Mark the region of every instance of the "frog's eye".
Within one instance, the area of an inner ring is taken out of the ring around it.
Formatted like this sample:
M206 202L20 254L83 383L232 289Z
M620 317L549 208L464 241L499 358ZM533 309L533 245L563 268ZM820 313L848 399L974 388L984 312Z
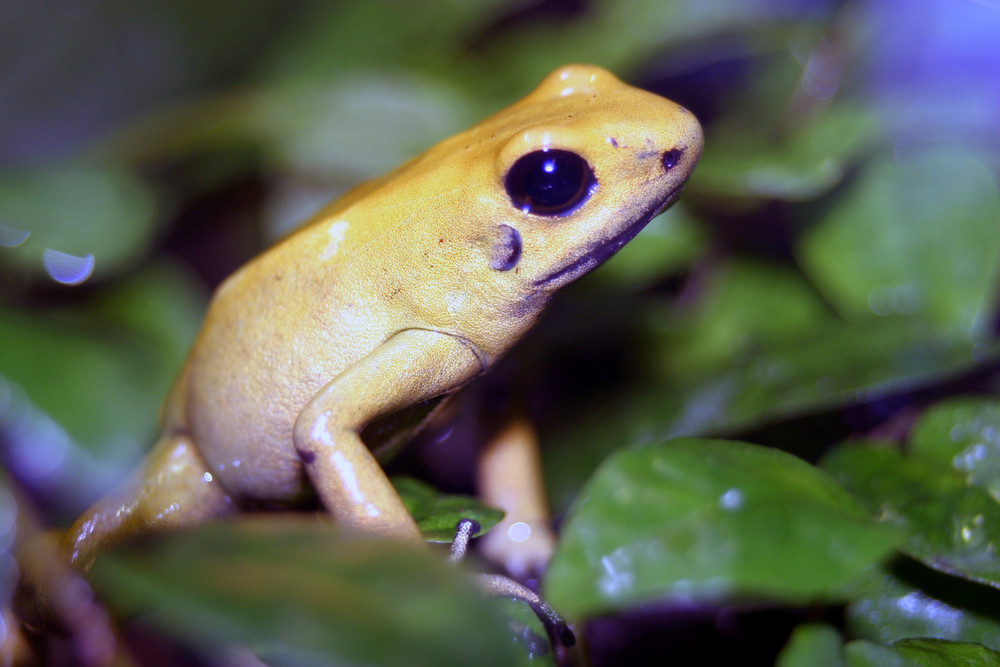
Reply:
M508 171L505 180L506 189L515 207L526 213L556 217L569 214L587 200L596 187L597 181L587 161L575 153L557 149L544 149L529 153L519 158Z

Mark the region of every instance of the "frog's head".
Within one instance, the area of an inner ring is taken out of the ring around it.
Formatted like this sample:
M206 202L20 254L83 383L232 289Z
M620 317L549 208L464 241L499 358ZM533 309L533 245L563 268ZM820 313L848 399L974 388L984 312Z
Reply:
M392 227L398 276L413 278L406 300L430 327L461 334L484 350L496 352L512 344L530 325L553 293L610 257L677 198L700 156L703 131L691 113L669 100L625 84L606 71L592 66L572 65L555 71L524 99L435 146L385 178L360 188L347 202L366 197L369 215L396 222ZM406 250L413 256L405 261L398 259ZM406 265L420 268L407 273Z
M536 292L551 293L599 265L629 241L653 218L677 200L700 155L703 139L699 123L688 110L664 98L626 85L606 71L595 67L578 65L561 68L546 78L528 97L483 124L493 121L508 131L496 133L504 142L496 147L494 168L502 199L494 205L509 207L505 222L497 225L489 262L493 271L517 272L518 280Z

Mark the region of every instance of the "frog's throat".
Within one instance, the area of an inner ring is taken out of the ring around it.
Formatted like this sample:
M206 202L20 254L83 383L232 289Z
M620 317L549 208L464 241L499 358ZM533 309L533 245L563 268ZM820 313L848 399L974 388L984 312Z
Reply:
M651 220L671 206L678 198L684 186L683 182L665 196L662 200L655 202L639 215L636 220L611 238L593 243L574 261L535 281L532 285L537 288L553 287L556 282L560 285L573 281L601 264L618 251L641 231Z

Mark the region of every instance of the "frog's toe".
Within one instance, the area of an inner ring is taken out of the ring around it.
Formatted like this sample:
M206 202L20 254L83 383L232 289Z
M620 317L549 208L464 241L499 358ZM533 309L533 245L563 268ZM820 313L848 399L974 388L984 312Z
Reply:
M545 628L552 643L568 647L575 645L575 635L565 620L533 590L508 576L496 574L481 574L480 583L484 590L493 595L516 598L524 601L532 608ZM450 558L455 562L464 559L472 536L479 530L479 523L470 519L461 519L456 526L456 535L452 544Z
M481 579L481 584L486 591L494 595L511 597L522 600L531 606L548 633L553 644L569 647L575 644L575 635L567 622L546 602L536 593L526 586L504 575L492 574L482 574Z

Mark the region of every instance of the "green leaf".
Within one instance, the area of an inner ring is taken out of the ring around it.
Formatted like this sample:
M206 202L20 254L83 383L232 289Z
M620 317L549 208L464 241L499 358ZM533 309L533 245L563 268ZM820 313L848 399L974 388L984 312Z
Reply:
M424 70L443 69L456 73L462 70L471 37L497 19L497 12L510 4L500 0L479 0L472 2L457 0L427 0L421 4L421 12L402 16L393 16L399 5L391 0L370 0L362 3L311 3L300 7L277 27L280 31L270 43L272 50L262 60L268 79L279 81L307 81L328 78L352 67L374 67L382 70L407 67Z
M689 312L664 314L673 318L654 321L663 347L655 351L665 359L661 362L682 377L700 369L730 368L748 358L757 356L761 350L776 349L782 351L792 348L804 337L813 337L836 323L813 289L794 272L761 262L739 261L717 268L716 272L704 278L699 300Z
M571 62L589 62L605 67L622 75L660 58L659 66L667 73L686 72L701 55L689 46L701 37L725 33L745 34L774 27L768 16L773 8L752 3L719 3L708 9L703 5L645 0L635 0L628 2L595 2L587 6L587 11L571 17L525 24L522 29L498 31L487 45L498 78L514 76L537 80L559 65ZM773 45L763 45L759 39L753 46L778 51ZM691 60L675 57L676 52L684 52ZM781 31L783 42L788 39L788 31ZM727 56L732 48L732 40L727 45Z
M510 628L517 644L523 647L522 664L526 666L541 667L556 667L555 656L551 648L546 630L535 612L525 601L513 598L503 598L498 601L506 616Z
M391 481L410 513L416 521L425 539L431 542L450 543L454 540L457 523L462 519L471 519L480 524L480 530L474 535L480 535L488 531L502 519L504 514L501 510L486 505L475 498L463 495L448 495L439 493L435 488L415 478L404 476L394 476Z
M695 180L695 189L709 194L792 201L801 201L815 198L829 190L841 180L860 152L867 151L879 129L871 112L855 108L833 107L803 128L795 130L784 137L776 137L768 132L748 133L739 122L711 134L715 138L707 143Z
M1000 663L1000 654L977 644L953 642L934 639L910 639L897 642L890 647L880 645L864 640L859 640L848 643L845 648L848 658L848 667L997 667Z
M873 161L824 220L806 234L798 251L804 270L844 315L854 320L875 315L917 315L955 335L983 338L996 309L997 280L1000 274L1000 198L989 159L974 149L934 147L924 152L906 156L884 155Z
M703 254L707 245L707 238L694 219L679 206L675 206L665 213L653 219L635 240L628 243L611 257L601 270L587 275L593 280L612 283L615 290L626 289L636 290L650 285L670 275L689 269L692 263Z
M936 460L942 464L950 466L965 476L969 483L984 489L996 500L1000 501L1000 400L988 398L961 398L941 402L926 411L912 428L909 438L910 451Z
M801 460L780 451L737 442L683 438L650 446L622 451L609 458L586 485L569 517L545 581L548 600L569 616L583 616L626 607L654 598L675 596L710 600L725 595L754 595L798 602L839 597L859 574L883 557L898 542L896 532L875 525L853 498L820 471Z
M848 667L919 667L917 664L903 657L892 648L864 640L856 640L846 644L844 649L847 660Z
M19 540L18 544L23 543L27 538L25 533L28 530L25 519L17 514L22 510L18 506L16 497L11 491L10 481L5 471L0 473L0 604L9 607L18 579L18 566L15 562L12 552L16 544L15 539Z
M890 647L876 644L863 640L859 640L848 643L845 648L848 658L848 667L997 667L1000 663L1000 655L978 644L951 642L934 639L911 639L897 642Z
M7 465L32 483L54 488L59 499L76 505L82 496L91 501L98 491L106 491L147 448L154 436L157 412L177 372L199 323L205 297L187 274L170 265L160 264L151 266L79 303L75 309L25 310L0 306L0 425L9 439Z
M476 120L476 110L468 94L444 81L438 81L412 73L393 73L362 70L297 88L275 87L266 90L237 111L246 115L252 134L266 142L274 166L306 174L324 174L361 180L381 175L442 139Z
M903 551L936 570L1000 588L1000 506L983 490L968 485L962 475L932 459L912 453L906 457L887 446L852 441L829 452L822 462L822 468L832 474L886 523L902 528L908 535L902 546Z
M1000 617L987 615L991 609L995 610L996 595L974 602L963 598L954 581L949 579L934 587L938 595L944 594L960 600L946 601L887 572L883 572L873 576L871 584L852 600L846 611L848 626L852 635L885 643L916 637L929 637L954 641L974 642L1000 650Z
M935 639L920 638L904 640L894 643L892 647L896 652L913 663L922 667L1000 667L1000 654L978 644L951 642Z
M788 642L779 655L776 663L776 667L845 667L846 663L843 655L842 640L838 631L828 625L799 625L793 632Z
M470 578L421 547L359 535L341 534L317 520L297 521L287 516L228 521L188 533L171 535L155 543L155 548L130 548L101 557L92 571L97 590L112 608L125 615L138 614L192 644L216 649L237 643L250 646L267 664L479 665L487 655L492 664L515 664L517 656L496 603L475 591Z
M49 276L58 282L74 285L88 279L91 274L85 267L92 266L93 275L108 276L130 262L135 262L151 243L155 227L156 202L152 193L137 177L126 171L104 166L70 165L58 168L0 173L0 262L9 262L23 271ZM4 242L5 237L20 243Z
M917 318L896 316L849 323L833 317L801 277L792 271L754 262L735 262L699 279L697 301L666 307L648 296L610 299L595 312L588 301L559 314L566 320L564 338L550 342L555 354L566 348L566 340L578 339L601 325L621 331L627 317L639 331L629 334L640 342L629 346L629 359L642 369L642 375L624 375L622 382L608 386L609 368L596 368L592 391L578 396L572 410L574 418L546 437L547 476L555 505L566 507L595 467L622 442L645 444L680 435L716 435L749 428L792 415L814 413L913 388L973 366L973 343L964 336L951 336Z

